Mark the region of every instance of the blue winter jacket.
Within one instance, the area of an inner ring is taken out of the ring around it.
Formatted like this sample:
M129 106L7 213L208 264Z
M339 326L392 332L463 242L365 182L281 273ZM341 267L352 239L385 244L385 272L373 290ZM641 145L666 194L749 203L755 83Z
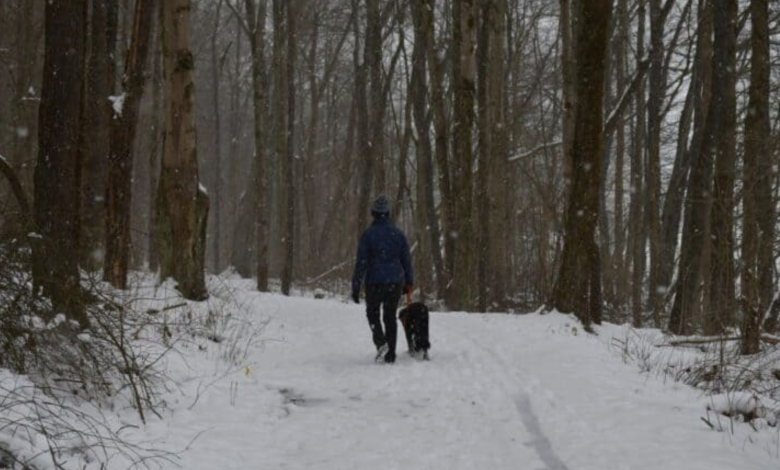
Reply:
M361 284L365 279L365 284L413 284L413 271L409 245L403 231L393 225L386 215L377 216L372 225L364 231L359 242L357 258L352 284L353 292L359 292Z

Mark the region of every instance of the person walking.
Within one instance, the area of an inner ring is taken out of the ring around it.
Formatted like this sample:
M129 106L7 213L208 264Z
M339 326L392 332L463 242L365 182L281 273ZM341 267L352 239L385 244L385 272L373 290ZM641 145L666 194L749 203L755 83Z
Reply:
M390 210L388 198L381 194L373 203L371 207L373 222L363 233L358 244L357 257L352 283L352 298L355 303L360 303L360 286L365 281L366 310L368 322L372 333L373 342L377 350L375 360L393 364L396 357L396 343L397 333L396 312L401 295L410 293L413 287L413 271L409 245L404 232L394 225L390 219ZM380 308L383 312L384 331L380 320Z

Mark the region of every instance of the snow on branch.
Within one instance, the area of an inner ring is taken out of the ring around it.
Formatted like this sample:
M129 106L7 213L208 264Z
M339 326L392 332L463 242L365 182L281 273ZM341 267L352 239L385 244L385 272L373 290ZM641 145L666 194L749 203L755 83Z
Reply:
M549 148L554 148L562 145L564 143L560 140L551 142L545 143L525 152L518 154L508 158L508 162L513 162L531 157L540 152Z

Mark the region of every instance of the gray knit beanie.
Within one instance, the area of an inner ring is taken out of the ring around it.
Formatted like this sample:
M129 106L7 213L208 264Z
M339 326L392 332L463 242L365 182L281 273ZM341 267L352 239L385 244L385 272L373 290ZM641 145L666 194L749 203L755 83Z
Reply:
M371 207L371 212L378 214L386 214L390 212L388 199L385 195L381 195L375 199Z

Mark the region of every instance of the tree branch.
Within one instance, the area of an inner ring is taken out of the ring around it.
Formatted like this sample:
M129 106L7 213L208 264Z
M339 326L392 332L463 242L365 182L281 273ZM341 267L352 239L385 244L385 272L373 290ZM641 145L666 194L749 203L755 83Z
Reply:
M551 142L544 143L530 150L525 152L508 158L508 162L513 162L531 157L543 150L560 146L564 143L561 140Z
M32 216L29 203L19 179L14 170L5 158L0 153L0 171L7 180L16 199L26 224L32 220Z
M649 67L649 56L639 61L638 68L630 84L624 91L614 109L612 110L607 119L604 128L604 135L609 135L614 131L620 118L630 102L631 97L639 86L644 77Z
M245 33L251 39L253 35L246 20L233 4L231 1L227 1L226 3L231 11L237 19L239 24L241 28Z

